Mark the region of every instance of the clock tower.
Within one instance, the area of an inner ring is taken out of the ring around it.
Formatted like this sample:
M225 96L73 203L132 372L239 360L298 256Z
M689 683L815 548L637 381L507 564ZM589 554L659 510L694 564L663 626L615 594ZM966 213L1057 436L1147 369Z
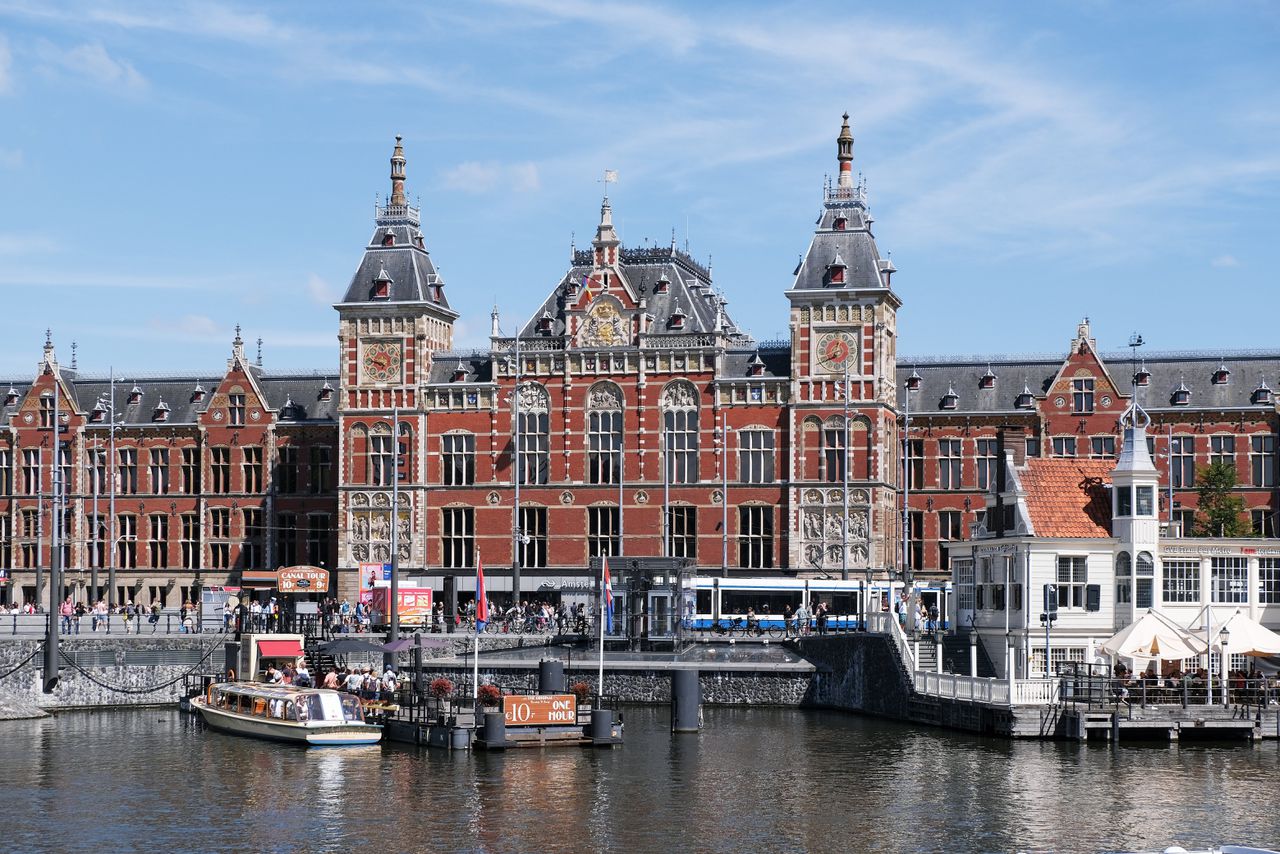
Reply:
M896 502L899 487L898 426L895 403L896 312L902 303L891 288L892 262L881 258L874 239L865 185L854 180L852 166L854 141L846 113L837 141L839 176L836 186L826 185L818 226L787 293L790 304L792 410L790 421L792 455L790 565L804 572L861 578L868 568L876 571L897 567L900 523Z
M453 325L458 316L448 305L444 284L424 243L419 208L408 204L404 190L406 162L398 135L391 162L391 192L386 204L377 208L374 231L342 301L334 306L340 315L339 464L338 563L336 576L339 596L355 599L360 565L393 563L402 575L426 568L424 543L426 492L425 408L419 392L428 377L434 353L451 348Z

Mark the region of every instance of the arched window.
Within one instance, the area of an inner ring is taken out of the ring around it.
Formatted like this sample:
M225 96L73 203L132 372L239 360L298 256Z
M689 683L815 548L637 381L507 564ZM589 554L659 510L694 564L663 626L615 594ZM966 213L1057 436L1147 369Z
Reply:
M820 476L821 468L821 422L818 418L811 416L806 418L801 425L801 432L800 479L816 479Z
M846 460L845 445L846 426L843 416L830 416L823 424L822 439L821 479L830 483L839 483L844 481Z
M1138 554L1136 562L1137 571L1135 605L1139 608L1151 608L1153 603L1154 565L1153 556L1148 552L1144 551Z
M1131 603L1132 567L1132 559L1130 553L1125 550L1116 555L1115 564L1116 588L1116 604L1127 604Z
M588 482L594 484L606 484L619 483L621 476L623 437L622 394L615 384L606 382L593 385L587 395Z
M390 486L395 475L395 458L390 425L379 423L374 425L369 434L368 453L368 484L376 486Z
M348 482L355 484L368 484L368 431L365 425L357 424L352 427L350 440L351 444L349 456L351 460L351 469Z
M664 389L661 400L663 415L663 448L666 459L665 470L669 483L692 483L698 481L698 446L699 426L698 395L693 385L683 381L677 381L670 384Z
M529 382L519 389L518 446L518 470L521 484L546 484L549 477L549 417L550 403L548 394L542 386Z

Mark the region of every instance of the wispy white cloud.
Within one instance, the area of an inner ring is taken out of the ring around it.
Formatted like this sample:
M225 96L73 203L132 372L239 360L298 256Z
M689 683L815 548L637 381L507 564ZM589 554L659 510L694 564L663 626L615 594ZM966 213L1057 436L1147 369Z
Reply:
M1228 254L1224 254L1216 257L1210 262L1212 267L1219 268L1233 268L1238 267L1242 264L1235 256Z
M57 266L51 264L32 267L20 268L7 267L0 270L0 287L34 287L108 289L137 289L192 290L222 288L234 285L241 281L240 277L232 275L222 275L202 277L172 277L147 274L116 273L76 270L64 270Z
M44 65L44 69L71 75L107 89L119 92L136 93L147 88L147 80L129 61L113 57L101 43L87 43L68 48L45 42L40 45L37 52Z
M441 176L442 187L469 193L485 193L499 188L516 192L534 192L542 186L538 165L531 162L508 164L496 161L466 161L446 170Z
M305 290L309 298L317 304L328 306L337 301L338 295L335 288L314 272L308 275L305 285Z
M8 257L38 255L56 253L59 248L57 241L50 235L33 232L31 233L0 233L0 256Z

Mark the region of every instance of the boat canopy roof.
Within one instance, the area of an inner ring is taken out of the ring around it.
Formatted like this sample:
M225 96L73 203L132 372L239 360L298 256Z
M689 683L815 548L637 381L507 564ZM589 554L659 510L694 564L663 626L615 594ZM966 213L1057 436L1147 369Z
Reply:
M340 693L332 689L316 688L303 688L298 686L240 682L241 683L220 683L214 686L216 690L237 695L268 699L296 699L301 696L336 694Z

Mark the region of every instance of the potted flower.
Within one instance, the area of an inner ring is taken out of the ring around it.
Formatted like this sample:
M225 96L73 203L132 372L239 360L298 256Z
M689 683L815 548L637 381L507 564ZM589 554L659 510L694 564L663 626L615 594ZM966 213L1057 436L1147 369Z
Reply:
M438 677L430 683L429 690L432 696L440 700L443 700L451 696L454 690L454 683L449 679L442 677Z
M590 693L590 686L584 681L580 681L575 683L571 686L570 691L576 698L579 705L584 704Z
M478 698L481 704L487 708L495 708L499 705L501 698L501 692L497 686L490 684L482 684L478 690Z

